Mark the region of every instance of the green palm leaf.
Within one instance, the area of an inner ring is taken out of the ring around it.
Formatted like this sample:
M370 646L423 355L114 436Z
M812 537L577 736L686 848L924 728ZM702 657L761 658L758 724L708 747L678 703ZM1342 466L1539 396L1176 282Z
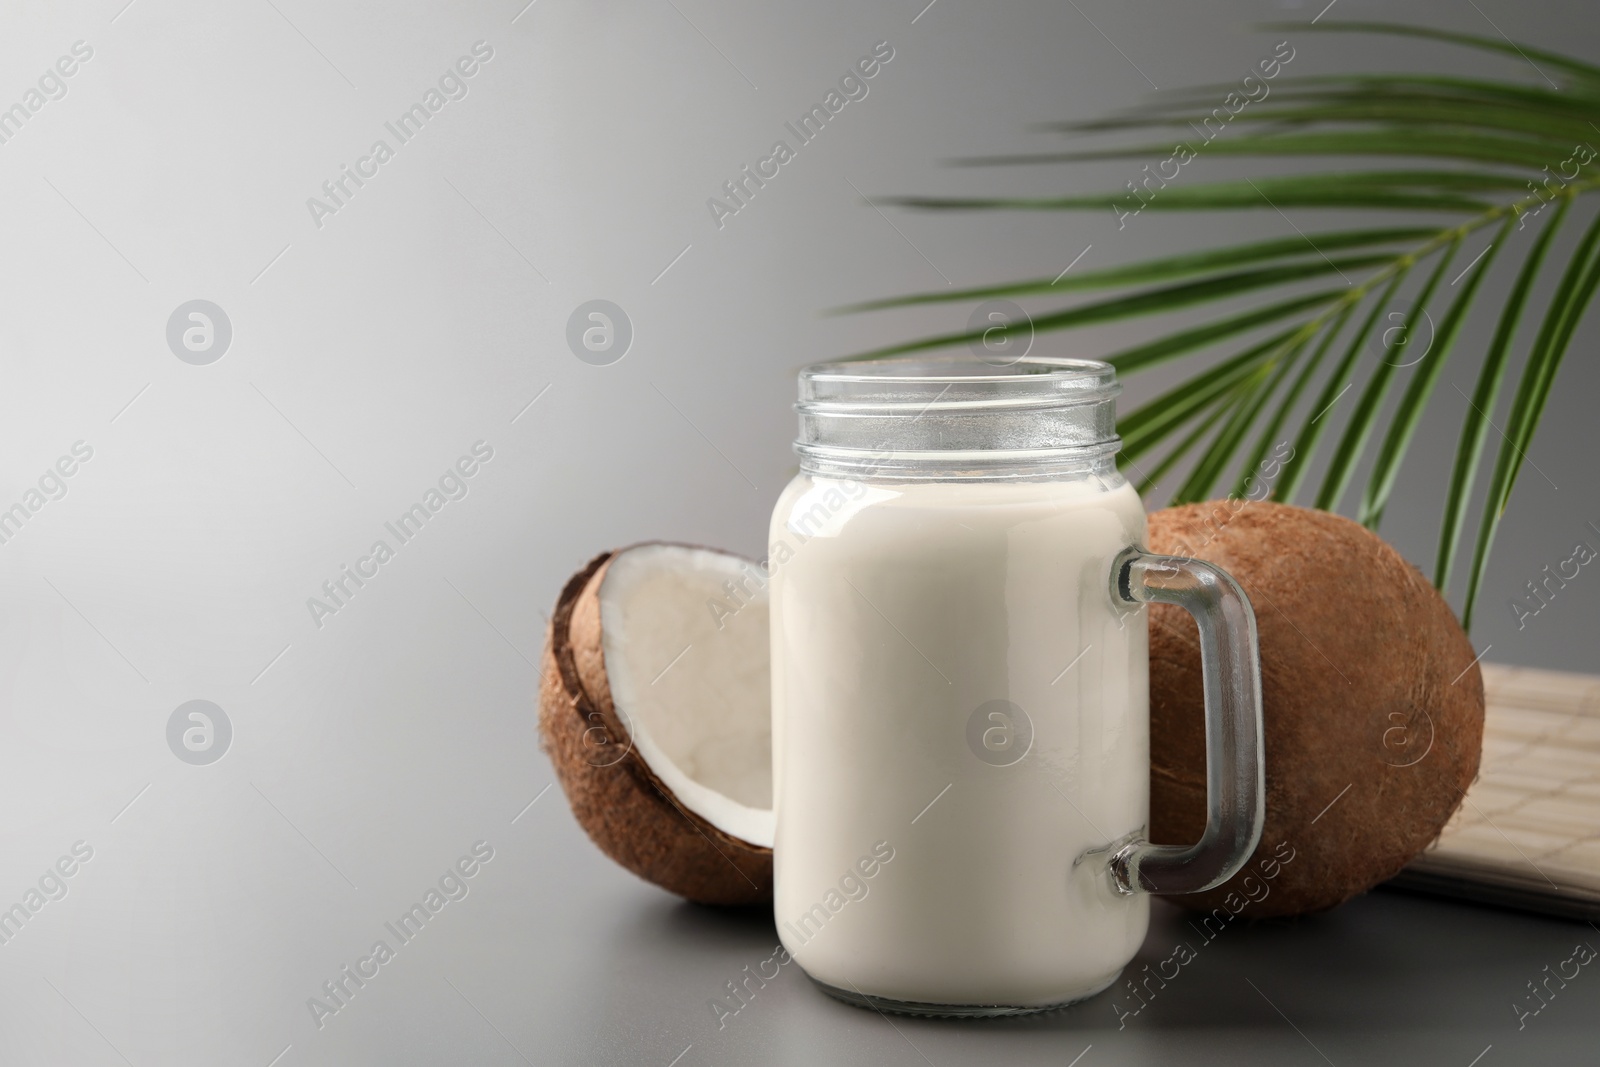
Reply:
M1260 434L1256 445L1241 469L1233 495L1241 498L1251 491L1252 484L1270 449L1289 443L1278 439L1281 428L1320 366L1326 354L1343 329L1344 325L1354 310L1354 305L1347 305L1331 323L1324 328L1322 340Z
M1203 150L1209 155L1297 156L1302 155L1428 157L1538 168L1569 146L1548 138L1512 137L1452 132L1393 131L1377 124L1371 130L1283 134L1260 134L1207 141ZM1003 165L1110 160L1134 157L1162 159L1172 154L1173 146L1166 142L1091 151L980 157L965 162L971 165Z
M1282 501L1292 501L1303 481L1310 475L1310 464L1323 432L1332 422L1323 422L1351 385L1350 379L1354 368L1380 315L1392 300L1407 275L1402 271L1395 274L1379 299L1372 304L1367 316L1351 338L1342 359L1328 379L1307 421L1303 424L1293 447L1293 461L1286 478L1274 488L1273 498Z
M1523 308L1551 241L1560 228L1572 199L1564 197L1527 256L1499 320L1465 416L1442 523L1435 585L1447 590L1476 472L1490 427L1486 412L1494 409L1510 352L1511 341L1517 330Z
M1305 342L1300 340L1288 353L1267 362L1257 369L1246 382L1246 388L1207 452L1173 496L1173 504L1195 502L1206 499L1248 431L1252 421L1276 389L1281 379L1291 368Z
M1495 464L1488 497L1483 510L1477 552L1463 612L1463 622L1469 624L1489 549L1520 471L1557 370L1578 321L1600 283L1600 255L1595 250L1600 241L1600 215L1596 216L1583 236L1556 291L1527 362L1512 405L1505 436Z
M1490 208L1490 203L1450 189L1451 179L1441 178L1438 184L1379 173L1314 176L1265 177L1253 180L1217 182L1159 190L1147 199L1129 192L1049 198L888 198L887 202L905 207L935 210L993 209L1046 211L1114 206L1127 211L1152 210L1232 210L1265 206L1351 208L1450 212L1470 215ZM1139 152L1043 158L1037 161L1076 161L1083 158L1122 158L1127 154L1148 155L1149 148ZM1476 179L1491 188L1501 187L1492 175Z
M1321 253L1382 245L1398 245L1432 236L1433 229L1410 227L1328 232L1233 246L1118 267L1058 276L1051 280L1035 279L992 286L895 297L846 306L840 312L856 312L925 304L978 301L999 298L1052 295L1166 281L1214 272L1220 268L1311 257Z
M1466 77L1418 72L1276 78L1268 92L1236 111L1215 106L1237 84L1173 91L1131 113L1043 127L1071 137L1167 130L1196 152L1237 159L1322 158L1313 168L1203 182L1172 174L1172 142L1085 148L959 161L964 164L1069 166L1092 160L1156 159L1122 190L1029 197L902 197L889 202L919 210L1111 211L1122 222L1145 210L1382 210L1407 216L1400 227L1318 227L1311 234L1223 246L1075 274L875 300L845 311L1025 298L1059 303L1011 329L1045 332L1118 322L1150 322L1150 334L1108 357L1124 376L1173 360L1209 357L1202 369L1119 420L1124 455L1145 493L1189 463L1172 499L1199 500L1227 483L1243 494L1268 455L1292 443L1271 496L1292 501L1309 483L1317 446L1335 421L1344 424L1313 499L1317 507L1337 508L1362 465L1371 462L1357 517L1376 528L1402 479L1404 460L1450 360L1469 343L1465 320L1493 291L1485 279L1506 265L1515 272L1464 416L1440 527L1436 583L1448 594L1503 381L1520 357L1522 365L1481 509L1461 597L1463 623L1469 623L1493 543L1573 334L1600 287L1600 214L1588 223L1530 342L1518 331L1546 253L1600 186L1600 126L1600 66L1504 40L1421 27L1370 23L1322 23L1294 30L1398 35L1524 60L1525 78ZM1409 300L1408 325L1432 320L1437 328L1425 358L1405 363L1393 329L1377 363L1364 359L1380 321L1424 261L1431 269ZM865 359L977 342L983 331L966 330L906 341L861 355ZM1493 232L1492 242L1462 269L1456 255L1479 229ZM1399 160L1392 169L1351 170L1348 163L1378 157ZM1549 206L1549 217L1530 240L1521 231ZM1181 327L1164 320L1180 310L1190 312ZM1332 274L1341 288L1314 288Z
M1157 444L1167 435L1213 405L1219 398L1232 396L1237 386L1251 376L1262 359L1291 338L1296 331L1291 329L1274 336L1196 376L1120 419L1117 426L1123 440L1124 456L1136 457Z
M1298 32L1347 33L1369 33L1424 38L1519 57L1531 63L1541 62L1563 74L1573 75L1592 84L1600 84L1600 67L1568 56L1509 41L1412 25L1362 21L1330 22L1321 24L1275 23L1265 25L1265 29L1291 29Z
M1431 339L1431 346L1424 354L1399 405L1392 417L1389 430L1377 455L1369 484L1358 517L1365 525L1376 528L1396 482L1400 466L1434 387L1451 353L1457 336L1476 295L1479 284L1491 266L1496 251L1510 234L1512 220L1508 219L1490 246L1451 285L1468 278Z
M1296 280L1334 273L1353 263L1371 264L1390 261L1393 257L1363 257L1346 261L1313 261L1295 265L1218 276L1033 317L1029 323L970 330L882 348L866 354L867 359L956 344L978 343L998 330L1004 338L1014 330L1049 331L1103 323L1136 316L1159 313L1231 297L1280 284L1286 279ZM1278 306L1284 314L1339 297L1341 290L1332 290L1309 297L1300 297ZM1261 316L1256 312L1251 321Z
M1441 99L1520 109L1543 118L1584 118L1600 93L1600 83L1571 85L1556 91L1543 86L1430 74L1390 73L1305 76L1279 85L1263 103L1317 99L1333 92L1364 99L1430 100ZM1214 85L1174 91L1148 103L1135 115L1100 119L1087 123L1043 124L1037 128L1064 130L1118 129L1126 118L1160 114L1169 109L1192 106L1199 102L1214 102L1236 85Z
M1483 100L1442 94L1385 94L1375 100L1366 89L1317 92L1289 98L1266 98L1261 106L1230 117L1230 124L1249 126L1266 123L1285 126L1305 126L1324 123L1384 122L1390 126L1433 129L1452 127L1454 132L1488 130L1497 132L1536 133L1543 139L1569 142L1590 132L1581 114L1553 115L1525 106L1488 103ZM1081 133L1114 128L1170 128L1180 131L1193 129L1212 116L1209 111L1199 109L1121 119L1113 123L1081 123L1060 127ZM1001 159L1033 159L1025 156Z
M1316 508L1335 510L1354 472L1356 463L1362 455L1397 366L1395 359L1410 332L1411 324L1421 322L1433 293L1452 260L1459 243L1458 237L1441 257L1399 328L1386 331L1383 358L1368 380L1367 386L1358 399L1355 411L1340 442L1336 448L1315 503Z
M1188 455L1206 434L1215 430L1217 418L1231 414L1244 397L1235 388L1226 393L1222 402L1213 413L1213 417L1200 421L1190 433L1174 447L1147 473L1134 466L1141 479L1136 484L1136 489L1141 495L1147 492Z

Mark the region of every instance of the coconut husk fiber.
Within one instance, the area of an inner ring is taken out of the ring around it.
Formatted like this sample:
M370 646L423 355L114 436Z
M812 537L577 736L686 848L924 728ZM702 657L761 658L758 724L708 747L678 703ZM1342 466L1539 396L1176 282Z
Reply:
M1259 630L1265 740L1266 812L1261 844L1245 868L1213 891L1167 898L1186 908L1262 917L1303 914L1330 908L1389 878L1437 838L1477 773L1482 747L1485 696L1474 650L1443 597L1421 573L1374 533L1339 515L1276 503L1229 500L1159 510L1150 517L1149 548L1158 553L1193 556L1219 565L1239 582L1252 602ZM1157 842L1186 845L1198 839L1205 820L1205 761L1202 679L1195 621L1177 606L1150 606L1151 836Z

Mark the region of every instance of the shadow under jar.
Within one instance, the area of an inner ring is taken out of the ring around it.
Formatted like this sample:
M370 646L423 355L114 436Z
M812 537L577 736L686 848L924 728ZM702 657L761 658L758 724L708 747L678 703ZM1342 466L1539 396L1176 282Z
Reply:
M856 1004L930 1015L1003 1015L1056 1008L1103 991L1136 953L1148 928L1148 892L1196 892L1222 883L1244 863L1259 840L1263 801L1259 682L1254 614L1229 576L1200 560L1146 554L1143 503L1116 468L1115 399L1120 390L1109 364L1028 357L1001 368L965 355L815 365L800 374L800 472L779 498L770 529L776 920L785 949L829 993ZM1207 704L1208 822L1202 839L1190 847L1148 844L1148 638L1145 602L1179 603L1199 622Z

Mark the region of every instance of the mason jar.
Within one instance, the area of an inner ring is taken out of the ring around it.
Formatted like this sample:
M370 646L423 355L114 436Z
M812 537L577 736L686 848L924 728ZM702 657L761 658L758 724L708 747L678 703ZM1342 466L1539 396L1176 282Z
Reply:
M1209 563L1143 552L1147 521L1139 495L1116 468L1115 373L1107 363L1029 356L1002 368L961 355L818 364L800 374L798 474L778 499L770 529L775 838L775 918L786 951L827 992L853 1003L926 1014L1007 1014L1056 1008L1107 988L1138 950L1148 926L1148 892L1197 892L1227 880L1255 849L1263 818L1259 686L1254 617L1238 585ZM1148 641L1145 602L1180 603L1198 619L1207 687L1209 816L1204 836L1190 847L1148 844Z

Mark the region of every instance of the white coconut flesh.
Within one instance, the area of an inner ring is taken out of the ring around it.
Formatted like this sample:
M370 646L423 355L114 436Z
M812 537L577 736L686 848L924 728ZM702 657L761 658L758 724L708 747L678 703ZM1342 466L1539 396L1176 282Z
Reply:
M611 559L599 590L602 648L612 701L631 735L636 750L680 804L724 832L755 845L771 847L773 835L768 602L765 577L751 561L730 554L684 546L652 544L626 549Z

